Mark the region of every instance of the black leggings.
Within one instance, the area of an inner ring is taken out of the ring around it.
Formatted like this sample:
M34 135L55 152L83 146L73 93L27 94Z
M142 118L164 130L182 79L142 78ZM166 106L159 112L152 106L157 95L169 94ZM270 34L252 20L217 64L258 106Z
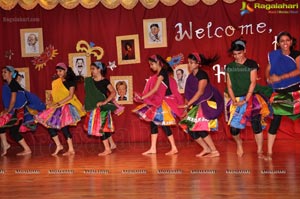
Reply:
M195 140L196 140L201 137L203 139L208 136L208 132L206 131L188 131L189 135Z
M99 138L103 141L109 138L110 136L111 138L111 133L109 133L103 132L103 135Z
M70 138L71 140L72 136L69 130L69 126L66 126L61 129L61 130L63 133L66 139ZM58 135L58 129L50 128L49 127L48 131L51 137L54 137Z
M0 134L6 133L6 129L9 129L10 136L17 142L21 141L23 138L23 137L19 131L20 126L21 122L20 123L20 124L12 126L13 127L4 128L0 128Z
M254 134L258 134L262 132L261 117L261 115L257 115L257 116L252 117L251 122L251 124ZM230 126L230 131L231 135L236 136L240 134L240 130L242 130L237 128L231 127Z
M281 121L282 116L280 115L273 115L273 118L271 122L269 130L269 134L276 135L277 132L279 128Z
M151 122L150 125L151 130L151 134L157 134L158 132L158 126L153 122ZM162 126L162 127L165 132L167 136L171 136L172 134L172 132L169 126Z

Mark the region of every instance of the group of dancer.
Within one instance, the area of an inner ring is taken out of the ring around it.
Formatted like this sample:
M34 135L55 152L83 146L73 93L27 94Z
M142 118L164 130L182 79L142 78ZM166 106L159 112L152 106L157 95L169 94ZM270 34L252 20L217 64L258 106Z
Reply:
M257 146L257 156L266 160L272 160L273 146L280 123L282 114L297 119L300 115L298 107L300 94L300 52L294 50L294 38L287 32L282 32L277 35L277 42L280 49L269 53L269 63L266 69L266 81L269 86L261 86L256 83L258 66L256 62L246 57L246 41L239 39L233 41L229 50L234 59L226 68L226 78L227 88L225 92L225 99L220 93L210 82L208 74L201 68L205 66L211 66L219 60L218 55L208 58L198 53L190 53L187 58L187 62L190 73L186 81L186 85L183 97L178 91L176 82L172 76L173 70L166 60L159 55L153 55L148 58L149 66L155 73L147 82L142 93L134 93L134 100L141 104L132 111L145 121L150 122L151 146L142 155L157 154L158 125L162 127L167 136L171 146L171 150L164 154L171 155L178 153L175 141L170 126L179 124L186 133L204 149L196 157L217 157L221 155L217 149L209 132L218 130L218 117L225 108L225 115L230 126L230 131L236 143L238 156L243 156L244 152L240 134L241 130L246 128L247 121L251 123ZM73 155L75 152L72 141L72 135L69 129L69 125L76 125L85 115L84 129L91 135L100 137L104 145L104 151L97 155L101 156L111 154L116 145L111 136L114 131L112 113L121 112L117 109L122 108L115 101L116 92L109 80L105 78L106 66L101 62L95 62L90 65L91 77L84 78L85 98L83 106L75 94L76 85L79 80L71 68L62 63L56 64L57 79L52 82L52 102L45 106L38 97L22 88L18 82L18 73L12 66L7 66L2 69L2 76L6 83L3 87L2 94L4 109L0 116L0 125L2 156L6 154L10 146L6 138L5 132L8 128L12 138L22 146L24 150L16 155L24 155L31 154L31 150L20 133L25 131L34 130L38 122L48 128L49 133L56 145L56 149L52 155L57 155L64 149L57 135L58 130L62 131L67 141L68 151L62 155ZM263 154L263 130L266 125L265 120L268 116L272 118L268 134L268 145L267 154Z

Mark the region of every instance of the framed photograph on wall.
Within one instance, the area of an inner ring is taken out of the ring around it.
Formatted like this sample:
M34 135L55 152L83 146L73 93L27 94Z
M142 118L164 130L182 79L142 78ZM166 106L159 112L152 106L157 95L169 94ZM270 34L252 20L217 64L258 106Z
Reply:
M52 104L53 100L51 92L53 91L51 90L45 90L45 104L48 105Z
M42 28L31 28L29 29L20 29L20 35L21 49L21 53L22 57L33 57L38 56L42 53L44 49L43 42L43 37Z
M118 64L120 65L129 64L140 63L140 52L139 41L139 37L136 33L135 35L117 36L116 39L117 46Z
M25 68L17 68L15 69L19 72L19 76L17 80L21 86L23 88L28 91L30 91L30 77L29 68L27 67L23 67Z
M145 48L154 48L167 47L167 33L166 22L166 18L157 18L155 19L145 19L143 20L144 40L144 44Z
M186 80L189 74L188 65L186 64L181 64L177 66L176 67L173 71L174 71L174 78L176 81L178 90L180 93L184 93L185 86L186 84Z
M111 76L110 79L111 83L115 89L117 93L116 96L116 101L120 104L133 104L133 91L132 80L132 76Z
M69 66L72 67L72 68L74 72L77 76L80 75L84 77L86 77L91 76L90 69L91 62L91 58L90 56L86 56L86 53L70 53L68 54Z

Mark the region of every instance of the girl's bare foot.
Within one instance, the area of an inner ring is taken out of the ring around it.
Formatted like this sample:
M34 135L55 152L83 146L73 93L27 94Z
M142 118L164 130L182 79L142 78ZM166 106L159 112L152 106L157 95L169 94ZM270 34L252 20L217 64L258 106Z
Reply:
M241 141L237 143L237 152L236 152L239 157L242 157L244 153L242 145L242 141Z
M178 153L178 152L177 148L173 149L168 152L164 154L166 155L173 155Z
M115 144L110 144L110 149L112 150L117 148L117 145Z
M29 155L33 152L30 150L25 150L21 152L16 154L18 156L22 156Z
M156 150L154 149L149 149L149 150L143 153L142 154L142 155L155 154L156 154Z
M263 154L263 152L257 152L259 160L260 159L264 159L265 157Z
M211 153L211 150L209 149L203 149L200 153L195 156L197 157L201 157L210 153Z
M3 153L2 151L1 156L5 156L7 152L7 150L12 146L9 144L6 145L2 147L3 149Z
M62 145L58 145L57 147L56 145L56 149L54 153L52 153L52 156L54 156L58 154L62 149L63 151L63 146Z
M65 153L63 153L63 156L68 156L75 155L75 151L69 151Z
M272 159L272 154L268 153L267 156L264 157L264 160L269 161L273 160Z
M98 156L105 156L111 154L113 152L110 150L106 150L103 152L98 154Z
M216 150L214 151L212 151L208 154L203 157L206 157L211 158L215 157L219 157L220 155L220 153Z

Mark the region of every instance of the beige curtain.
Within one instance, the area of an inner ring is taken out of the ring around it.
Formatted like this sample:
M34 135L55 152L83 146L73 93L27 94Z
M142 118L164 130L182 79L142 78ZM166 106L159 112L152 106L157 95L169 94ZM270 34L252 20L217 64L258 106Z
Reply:
M160 2L167 6L171 6L175 5L178 1L182 1L185 5L192 6L202 1L201 2L207 5L212 5L219 1L223 1L226 3L233 3L238 0L0 0L0 7L5 10L10 10L14 8L18 3L24 10L30 10L34 8L38 4L45 9L50 10L54 8L59 4L67 9L72 9L80 4L84 7L88 9L93 8L101 2L105 7L109 9L113 9L121 5L122 6L127 9L133 9L139 1L145 8L149 9L153 8ZM256 0L245 0L251 2ZM265 0L269 2L275 0Z

